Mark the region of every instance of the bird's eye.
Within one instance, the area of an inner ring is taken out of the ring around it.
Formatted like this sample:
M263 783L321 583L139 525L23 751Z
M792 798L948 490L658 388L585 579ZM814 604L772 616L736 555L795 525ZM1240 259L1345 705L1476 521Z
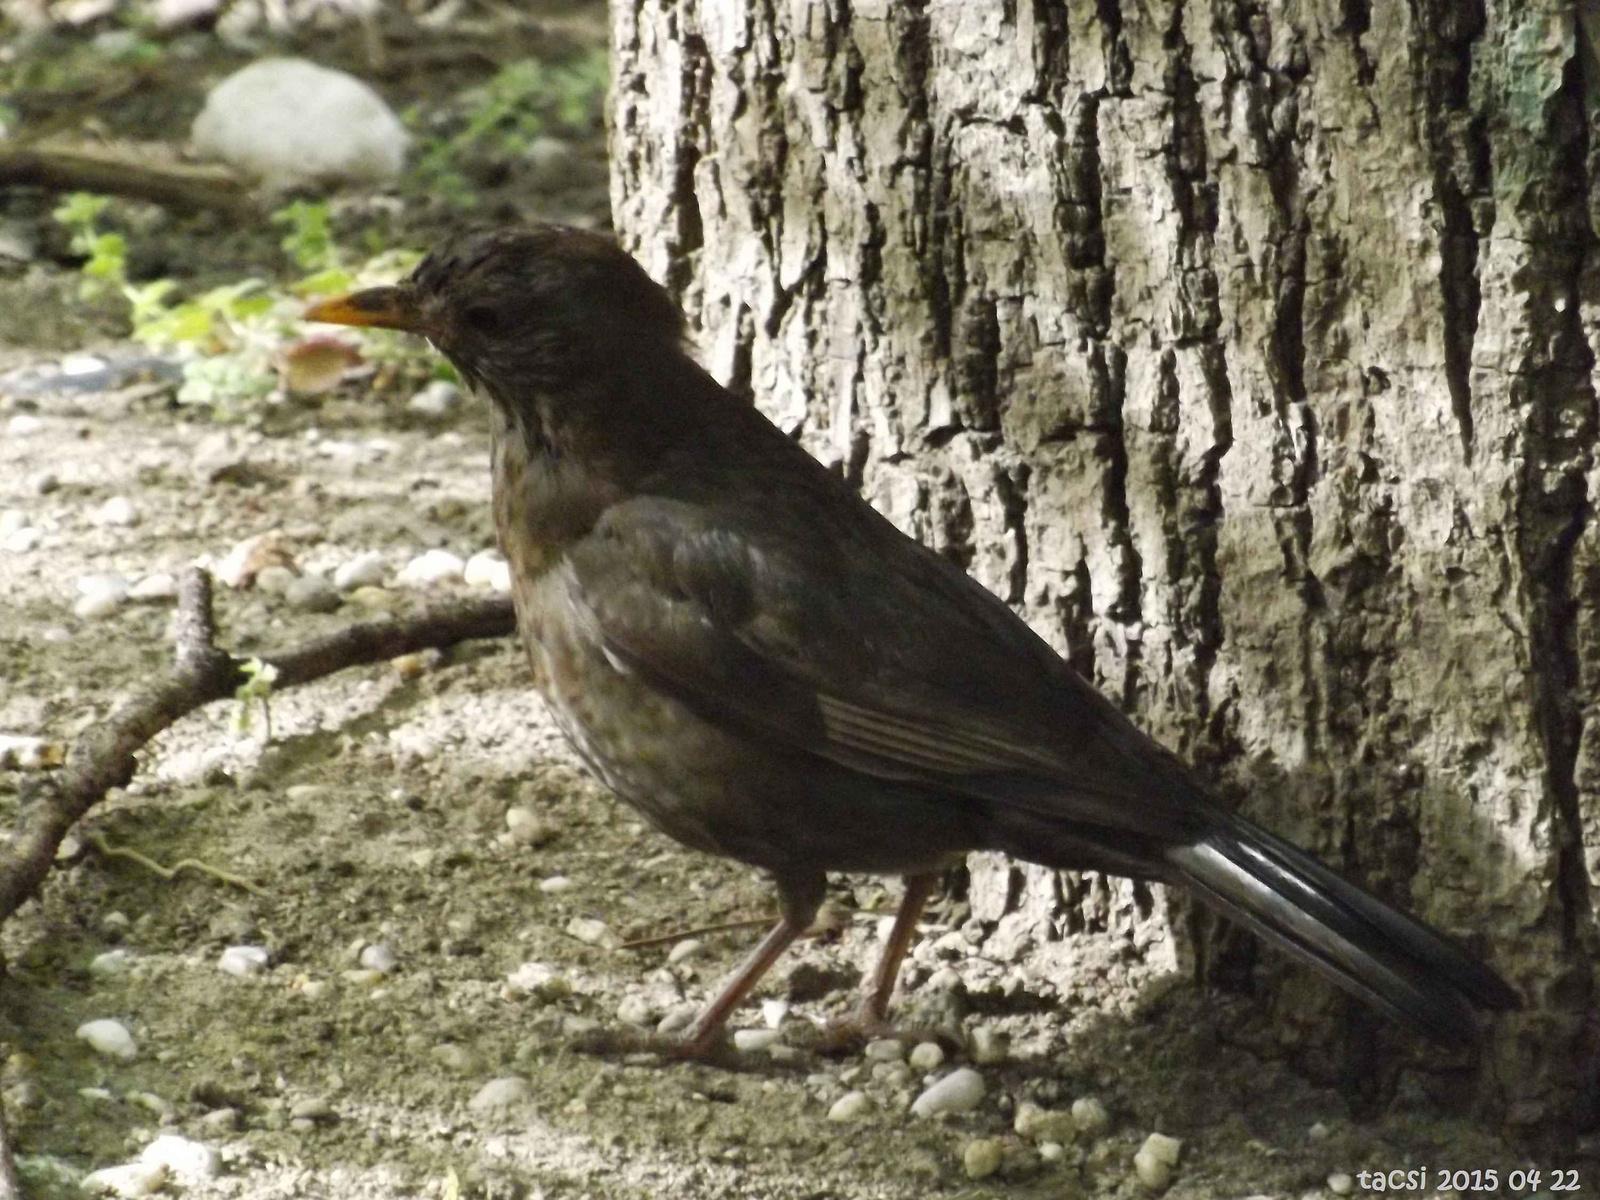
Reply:
M485 305L474 305L466 309L463 315L464 322L472 330L481 334L496 334L503 328L503 321L500 313L493 308Z

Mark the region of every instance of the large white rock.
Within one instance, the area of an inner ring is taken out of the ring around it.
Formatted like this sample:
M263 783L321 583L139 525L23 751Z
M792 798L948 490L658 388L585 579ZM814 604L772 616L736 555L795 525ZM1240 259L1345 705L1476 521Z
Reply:
M350 75L297 58L262 59L236 72L212 90L192 128L194 148L256 178L272 189L329 183L386 184L399 177L410 139L395 114L369 86Z

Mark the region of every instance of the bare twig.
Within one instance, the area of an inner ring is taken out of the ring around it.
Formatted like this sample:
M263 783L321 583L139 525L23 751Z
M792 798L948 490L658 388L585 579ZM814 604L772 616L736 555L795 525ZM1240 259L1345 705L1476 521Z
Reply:
M178 719L212 701L230 697L245 678L240 661L215 648L209 576L193 570L180 581L176 665L166 676L137 694L79 737L60 772L46 778L22 811L11 844L0 857L0 923L10 916L43 883L64 834L113 787L126 786L137 770L136 753ZM352 666L370 664L431 647L444 647L468 639L502 637L515 629L509 598L498 597L431 609L408 619L360 624L262 659L277 669L276 689L296 686Z
M192 858L182 860L169 867L165 867L142 853L126 847L113 846L100 832L91 833L88 840L104 858L122 858L136 863L164 880L171 881L181 870L189 869L233 885L258 896L269 895L265 890L244 877Z
M78 148L35 146L0 150L0 185L33 185L60 192L82 191L125 196L152 202L183 211L218 209L240 216L256 210L256 202L239 179L223 169L139 160L129 155Z

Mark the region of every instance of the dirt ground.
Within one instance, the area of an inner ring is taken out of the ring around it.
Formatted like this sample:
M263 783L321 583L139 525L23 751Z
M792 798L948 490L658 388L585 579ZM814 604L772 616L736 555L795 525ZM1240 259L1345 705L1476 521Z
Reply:
M1440 1170L1540 1171L1513 1194L1553 1194L1570 1170L1583 1189L1600 1182L1592 1162L1543 1160L1458 1110L1466 1068L1420 1050L1375 1106L1358 1079L1336 1088L1299 1075L1261 1035L1249 1001L1206 994L1117 936L1087 939L1081 987L1066 997L1043 985L970 917L959 871L923 926L899 996L900 1015L961 1045L942 1065L810 1053L811 1030L848 1007L898 892L893 882L842 878L833 889L840 922L790 955L735 1026L779 1029L781 1050L749 1049L728 1069L575 1052L572 1043L597 1026L649 1024L701 1001L758 935L753 929L628 950L623 941L769 914L773 897L750 870L680 850L615 802L578 765L529 689L521 653L508 640L356 671L276 696L245 730L233 701L193 714L153 743L132 786L103 803L65 846L45 893L0 930L0 1091L34 1196L78 1196L85 1172L133 1160L161 1133L177 1133L218 1152L216 1177L166 1187L193 1197L851 1197L1151 1195L1134 1162L1152 1132L1181 1139L1170 1197L1436 1195ZM71 267L44 258L0 281L0 542L21 527L39 531L26 548L0 549L0 734L68 741L166 663L171 599L123 602L107 615L78 615L79 580L111 572L134 584L280 529L291 566L278 585L377 553L383 578L320 612L265 584L217 591L223 644L249 654L475 589L462 581L406 588L395 577L419 553L441 547L465 559L492 546L485 418L468 407L429 417L354 385L317 404L292 402L225 419L110 371L95 384L39 385L72 350L120 362L146 351L106 336L116 323L77 304ZM279 232L226 230L203 222L163 228L200 275L271 262ZM972 1111L924 1119L907 1111L928 1084L964 1063L981 1075L985 1095ZM575 173L572 191L537 201L543 214L603 220L604 178ZM133 1034L131 1059L97 1054L75 1031L109 1017ZM14 822L29 772L0 771L0 830ZM166 879L117 849L167 864L192 859L236 875L251 887L190 869ZM237 976L218 965L227 948L260 948L266 966ZM455 216L432 210L405 230L417 245ZM7 216L35 220L48 200L11 197ZM1081 1100L1097 1101L1108 1122L1061 1117ZM1394 1188L1358 1173L1413 1171ZM494 184L522 212L514 176ZM1469 1176L1452 1190L1495 1190ZM396 83L426 97L432 80Z

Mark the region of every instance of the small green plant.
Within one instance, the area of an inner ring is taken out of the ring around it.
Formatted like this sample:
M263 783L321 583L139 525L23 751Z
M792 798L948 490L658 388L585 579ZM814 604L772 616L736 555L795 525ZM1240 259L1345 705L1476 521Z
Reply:
M288 231L280 246L303 271L319 272L339 265L339 255L332 235L329 209L326 202L297 200L271 214L271 221L276 225L286 226Z
M241 704L236 720L236 728L241 733L248 733L252 725L252 702L259 702L262 711L265 728L264 740L269 743L272 739L271 715L269 702L273 685L278 676L278 668L256 657L252 657L241 664L240 669L247 679L235 691L235 697Z
M85 193L71 193L52 212L53 219L71 232L69 246L76 253L84 255L86 260L81 270L80 297L87 301L93 301L122 292L127 286L125 240L120 234L101 232L97 222L109 202L109 197Z

